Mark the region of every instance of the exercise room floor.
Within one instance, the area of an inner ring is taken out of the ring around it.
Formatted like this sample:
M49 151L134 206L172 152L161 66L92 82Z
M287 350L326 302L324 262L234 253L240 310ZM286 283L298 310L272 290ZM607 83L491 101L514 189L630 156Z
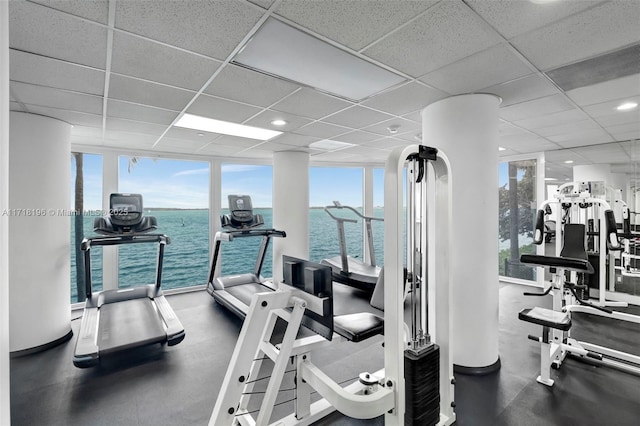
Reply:
M81 370L72 365L75 336L68 342L44 353L11 359L11 414L13 426L56 425L127 425L203 425L207 424L241 326L238 319L216 304L205 291L167 297L186 329L186 339L175 347L153 346L103 361L101 367ZM528 334L539 335L540 327L517 320L517 313L522 307L549 306L551 297L535 298L522 296L525 287L504 283L500 288L500 355L502 367L498 373L481 377L456 375L456 409L459 425L481 426L486 425L532 426L567 425L637 425L640 414L640 377L568 359L560 370L552 370L552 376L557 381L552 389L534 381L539 372L539 346L526 338ZM381 339L377 337L357 344L347 343L313 355L314 362L338 382L354 378L362 371L375 371L382 363ZM572 334L579 339L640 354L640 325L575 313ZM367 299L358 292L336 283L335 314L370 310ZM357 421L334 413L317 424L326 425L383 425L383 418ZM286 411L293 393L284 392L278 400L286 402L278 407L278 412ZM77 332L79 321L72 321L73 331Z

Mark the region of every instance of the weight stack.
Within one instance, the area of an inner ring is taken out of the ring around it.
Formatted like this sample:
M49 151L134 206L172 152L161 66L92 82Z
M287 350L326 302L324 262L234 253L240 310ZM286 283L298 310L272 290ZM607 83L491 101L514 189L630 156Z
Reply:
M419 352L406 349L404 361L405 387L405 425L420 426L429 426L436 425L439 421L440 412L439 377L439 357L440 353L438 345L433 344Z

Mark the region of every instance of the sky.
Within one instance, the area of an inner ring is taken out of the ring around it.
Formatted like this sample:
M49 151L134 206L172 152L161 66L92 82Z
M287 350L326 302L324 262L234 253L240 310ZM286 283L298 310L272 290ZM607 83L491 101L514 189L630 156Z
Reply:
M119 160L119 192L142 193L145 207L190 208L208 208L209 190L209 163L196 161L141 158L130 167L129 157L121 156ZM311 167L309 176L310 188L310 206L321 206L332 205L334 200L340 201L343 205L358 207L362 205L362 190L363 180L361 168L339 168ZM251 195L254 207L272 207L272 166L258 165L222 164L222 206L226 207L228 194ZM93 154L84 154L84 166L83 170L85 210L101 209L102 169L102 156ZM383 205L383 169L374 170L374 205L379 206ZM74 194L75 162L72 158L71 171L71 194Z

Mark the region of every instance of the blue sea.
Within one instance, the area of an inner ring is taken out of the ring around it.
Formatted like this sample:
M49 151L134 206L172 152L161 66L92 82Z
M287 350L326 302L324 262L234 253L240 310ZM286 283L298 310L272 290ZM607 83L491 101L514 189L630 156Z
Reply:
M162 285L164 289L170 289L198 285L203 285L207 283L211 258L209 251L209 210L152 210L145 214L157 217L159 233L166 234L170 239L170 244L165 247ZM134 244L119 246L119 287L123 288L154 283L155 273L157 254L157 244ZM336 222L327 215L322 208L310 208L309 213L310 242L309 259L318 262L326 258L340 255ZM228 275L253 271L261 238L238 238L230 242L222 242L222 275ZM356 224L345 223L345 230L348 254L353 257L361 257L363 252L363 229L361 220ZM94 291L102 289L102 247L92 248L92 279ZM382 265L383 253L383 222L373 221L375 253L378 264ZM77 302L75 256L72 250L71 259L71 302ZM272 267L271 242L261 274L266 277L272 277ZM266 227L272 227L272 208L262 208L253 211L263 215ZM95 235L92 231L94 217L88 215L83 217L85 237ZM71 243L73 248L74 237L74 217L71 217ZM376 208L373 214L377 217L383 217L383 208Z

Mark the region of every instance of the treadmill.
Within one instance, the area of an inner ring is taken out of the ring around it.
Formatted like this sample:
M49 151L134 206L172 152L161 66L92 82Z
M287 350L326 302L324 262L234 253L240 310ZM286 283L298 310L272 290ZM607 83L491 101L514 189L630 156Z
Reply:
M236 315L242 318L246 316L254 294L276 289L273 283L262 277L261 272L269 243L272 237L286 237L286 232L273 229L259 229L265 224L262 215L253 213L252 201L249 195L228 195L230 214L221 216L222 231L217 232L214 238L214 251L207 286L207 292L213 297L215 301L228 309ZM222 241L229 242L237 238L245 238L248 237L258 237L262 238L253 272L233 275L223 277L218 275L220 266L221 245Z
M341 255L322 260L321 264L326 265L331 267L332 271L333 280L354 287L368 291L373 291L380 274L381 268L376 263L373 241L372 221L382 221L385 219L380 218L365 216L352 207L348 206L343 206L339 201L333 201L334 205L325 207L324 210L329 216L337 222L339 242ZM351 211L364 220L365 224L366 238L366 246L370 263L367 263L347 255L346 240L344 226L344 222L353 223L359 222L355 219L340 217L333 214L331 210L340 210L346 209Z
M143 200L140 194L115 193L110 195L110 208L108 216L94 219L94 232L104 235L84 239L81 246L84 253L86 301L73 361L74 365L80 369L99 365L100 357L136 347L158 343L166 343L170 346L180 343L185 337L184 328L165 298L161 289L162 268L165 245L171 242L166 235L149 233L157 228L157 218L143 215ZM107 246L140 243L159 243L155 284L96 292L92 290L90 249L95 246Z

